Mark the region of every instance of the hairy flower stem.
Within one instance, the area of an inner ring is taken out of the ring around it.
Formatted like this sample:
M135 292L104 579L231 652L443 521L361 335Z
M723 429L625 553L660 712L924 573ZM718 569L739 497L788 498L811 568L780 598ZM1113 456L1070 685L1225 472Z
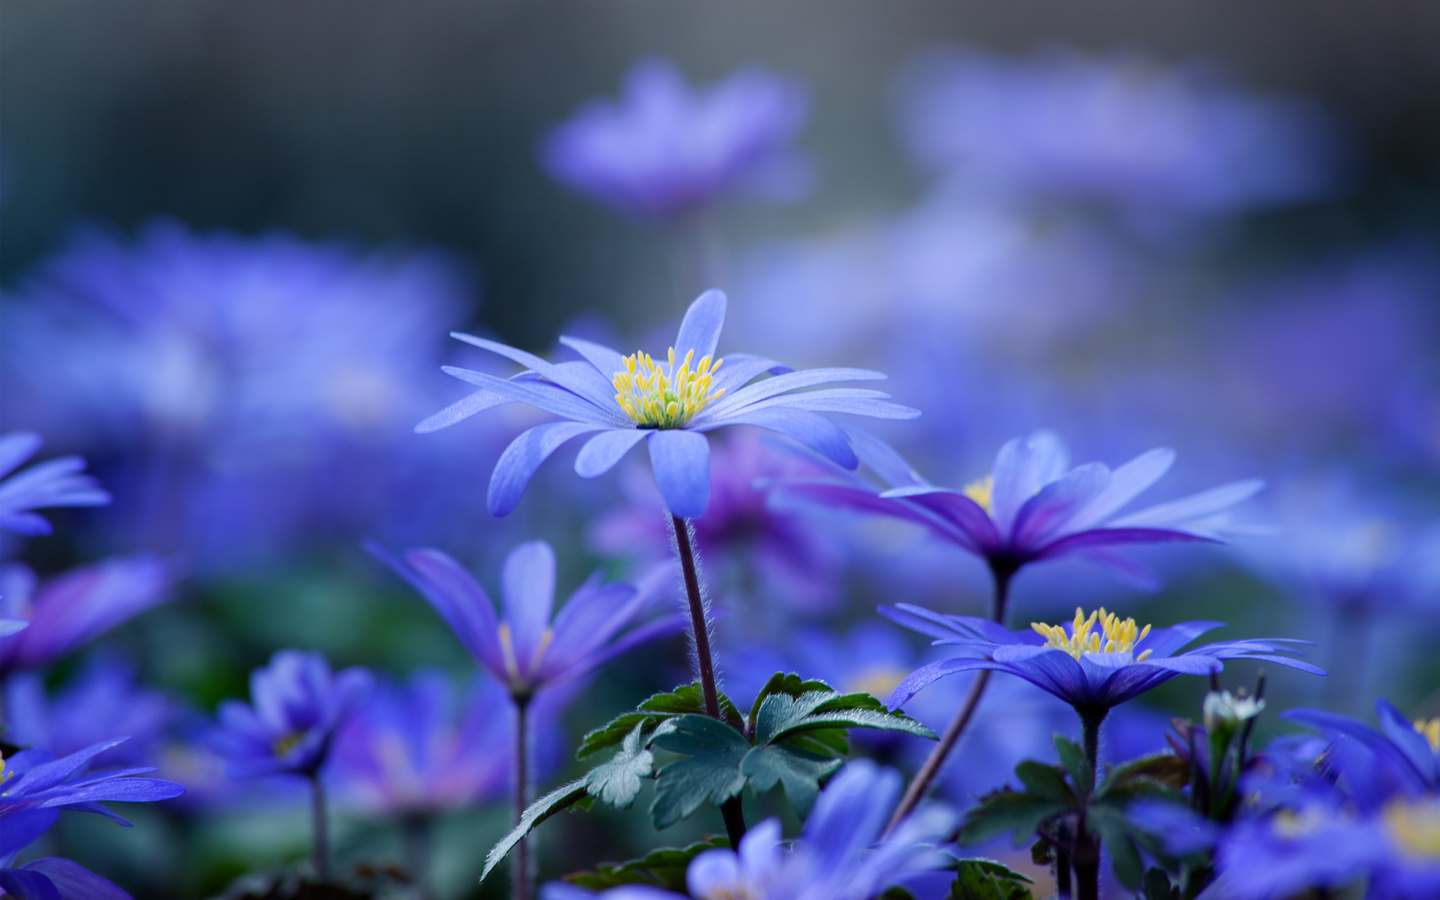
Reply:
M319 882L327 882L329 878L329 858L328 835L325 794L323 785L317 771L309 774L312 797L312 844L311 848L312 864Z
M528 731L528 697L512 695L516 716L516 725L514 799L514 810L515 822L518 827L529 802L529 784L528 761L529 752ZM528 835L521 838L514 850L512 896L514 900L529 900L531 892L531 862Z
M672 527L686 591L691 619L691 632L706 714L717 720L722 719L709 636L709 628L693 546L691 526L688 521L672 515ZM738 848L740 839L746 831L740 797L736 796L722 803L721 810L731 847Z
M401 819L401 836L406 864L410 874L412 888L416 900L428 900L431 895L428 878L433 837L433 822L429 816L422 814L410 814Z
M1098 838L1090 834L1085 821L1085 812L1093 795L1093 789L1084 797L1076 834L1072 861L1075 873L1077 900L1099 900L1099 867L1101 856L1101 844ZM1103 709L1098 711L1090 710L1078 710L1082 724L1082 744L1086 762L1095 775L1091 784L1098 783L1098 743L1101 726L1108 712Z
M886 835L892 833L923 799L975 714L992 674L991 670L980 670L960 709L911 783L887 826ZM1010 582L1018 568L1006 561L992 560L990 564L995 587L991 610L991 620L1004 625Z

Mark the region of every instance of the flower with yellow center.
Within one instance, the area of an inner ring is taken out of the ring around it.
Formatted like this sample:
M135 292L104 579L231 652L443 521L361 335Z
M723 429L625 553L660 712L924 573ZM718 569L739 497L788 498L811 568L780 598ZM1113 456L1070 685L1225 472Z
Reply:
M1414 729L1426 738L1432 752L1440 753L1440 717L1428 719L1422 719L1414 721Z
M1115 614L1107 612L1103 607L1086 617L1078 606L1068 634L1064 627L1042 623L1032 623L1031 628L1046 639L1046 647L1063 650L1079 661L1087 653L1133 652L1135 645L1149 634L1151 626L1147 624L1142 630L1131 617L1121 621ZM1137 656L1134 661L1144 661L1151 655L1148 649ZM1101 634L1093 631L1097 622L1101 627Z
M991 510L994 480L993 475L988 475L965 486L962 493L974 501L988 514Z
M688 350L678 369L676 365L676 351L672 346L668 353L668 365L658 364L647 354L639 352L623 358L624 370L614 373L612 382L616 390L615 400L629 417L640 427L665 429L681 427L713 401L725 393L724 389L713 389L712 376L724 362L705 355L692 370L693 350Z
M1432 798L1410 800L1396 799L1389 802L1380 813L1384 828L1391 841L1407 856L1422 860L1440 860L1440 800Z

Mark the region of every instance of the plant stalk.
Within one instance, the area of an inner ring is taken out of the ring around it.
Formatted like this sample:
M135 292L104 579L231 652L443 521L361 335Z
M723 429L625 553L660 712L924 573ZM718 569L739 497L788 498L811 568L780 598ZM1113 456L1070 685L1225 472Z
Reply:
M514 803L515 825L519 825L524 812L529 803L528 743L528 711L529 697L512 696L516 713ZM529 900L531 892L531 863L529 839L528 835L521 838L514 850L512 900Z
M672 527L686 591L691 621L691 633L706 714L717 721L722 719L714 665L709 636L709 623L707 618L693 543L691 525L688 521L672 515ZM740 840L746 832L741 799L738 795L723 802L720 806L731 848L738 848Z
M1099 867L1101 856L1101 841L1090 833L1086 823L1085 811L1089 806L1093 793L1093 787L1084 798L1077 828L1073 858L1077 900L1099 900ZM1092 784L1099 783L1098 744L1100 729L1109 710L1078 710L1082 724L1082 743L1086 761L1092 773Z
M329 881L329 857L328 834L325 791L318 772L309 773L312 791L312 844L311 848L312 864L319 882L323 883Z

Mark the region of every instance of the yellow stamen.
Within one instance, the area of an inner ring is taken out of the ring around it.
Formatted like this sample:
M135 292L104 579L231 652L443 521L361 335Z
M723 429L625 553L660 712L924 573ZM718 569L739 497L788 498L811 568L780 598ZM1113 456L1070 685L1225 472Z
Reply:
M1424 860L1440 860L1440 801L1432 799L1416 799L1413 804L1400 799L1395 800L1386 805L1381 814L1385 829L1392 841L1404 853L1413 858Z
M990 513L993 489L993 475L988 475L967 485L963 489L963 493L984 509L986 513Z
M304 738L304 732L292 732L276 740L271 747L276 756L283 756L300 744Z
M501 622L498 628L498 633L505 668L512 686L519 687L525 686L525 682L520 672L514 644L513 632L509 622ZM528 662L527 668L532 671L537 668L544 654L553 640L554 634L551 628L545 627Z
M1421 719L1414 722L1414 729L1424 736L1433 752L1440 753L1440 717L1425 720Z
M688 351L677 369L673 346L668 352L668 364L658 364L647 354L640 352L624 358L625 371L615 372L612 381L617 393L615 399L628 416L642 428L679 428L725 393L724 389L712 391L712 377L724 362L705 355L692 370L693 350Z
M1086 653L1133 652L1135 645L1147 636L1152 626L1147 625L1140 629L1132 617L1121 621L1115 614L1107 612L1103 607L1086 617L1078 606L1068 633L1065 627L1032 622L1031 628L1045 638L1047 647L1063 650L1079 661ZM1143 661L1149 657L1152 651L1146 650L1134 658L1136 662ZM1101 626L1101 633L1092 633L1097 623Z

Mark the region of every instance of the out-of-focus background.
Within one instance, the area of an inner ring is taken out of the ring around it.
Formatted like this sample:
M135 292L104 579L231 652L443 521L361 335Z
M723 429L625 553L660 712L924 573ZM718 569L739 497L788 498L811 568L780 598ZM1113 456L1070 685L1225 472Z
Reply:
M1180 455L1156 500L1250 475L1268 479L1233 548L1136 554L1165 586L1079 569L1028 572L1016 585L1020 614L1066 618L1075 604L1119 606L1146 622L1212 617L1234 623L1225 636L1284 634L1319 641L1311 657L1336 673L1325 685L1273 672L1274 705L1321 704L1362 716L1380 695L1414 715L1440 712L1440 504L1440 7L1423 0L1273 2L757 3L702 6L639 2L103 2L0 3L0 431L33 430L46 440L38 458L81 453L116 502L49 513L55 537L2 539L8 584L45 583L103 559L164 567L133 592L167 601L40 673L55 710L78 684L150 692L152 757L192 792L163 810L137 810L135 832L68 819L45 840L144 897L211 896L245 871L279 865L304 851L303 805L288 787L228 783L190 742L222 698L246 696L249 671L289 645L403 677L426 665L468 679L474 664L427 605L361 549L362 541L451 551L493 591L508 549L544 537L559 551L561 598L593 568L634 576L667 551L658 501L643 464L582 482L559 453L507 520L485 512L485 486L499 452L532 418L506 407L425 436L413 424L465 394L441 364L513 371L445 337L452 329L482 333L549 357L564 331L658 354L685 305L704 287L725 287L731 307L720 351L760 351L793 365L869 365L891 373L889 392L925 415L881 431L936 482L958 487L982 475L1005 439L1052 427L1080 461L1120 463L1157 444ZM716 473L734 488L702 541L719 602L729 688L743 704L770 670L800 666L850 686L891 683L927 651L870 611L897 598L979 615L986 593L983 566L900 526L768 507L748 482L801 463L743 433L716 451ZM745 65L785 78L800 98L792 141L798 167L766 203L725 190L674 217L598 203L546 173L546 136L592 101L617 102L632 63L668 58L691 85L711 86ZM622 657L548 733L542 788L557 782L582 731L687 676L679 640L640 662ZM477 896L478 861L508 820L504 787L439 820L432 878L438 896ZM644 851L652 839L642 813L558 820L540 845L541 873L563 875L559 854L591 863ZM1065 718L1037 711L1031 745L977 746L948 789L957 804L993 785ZM340 799L339 856L402 859L399 832ZM1205 685L1176 683L1155 693L1144 750L1170 713L1194 714ZM916 751L886 744L863 751L908 767ZM1017 721L1036 698L1014 697Z

